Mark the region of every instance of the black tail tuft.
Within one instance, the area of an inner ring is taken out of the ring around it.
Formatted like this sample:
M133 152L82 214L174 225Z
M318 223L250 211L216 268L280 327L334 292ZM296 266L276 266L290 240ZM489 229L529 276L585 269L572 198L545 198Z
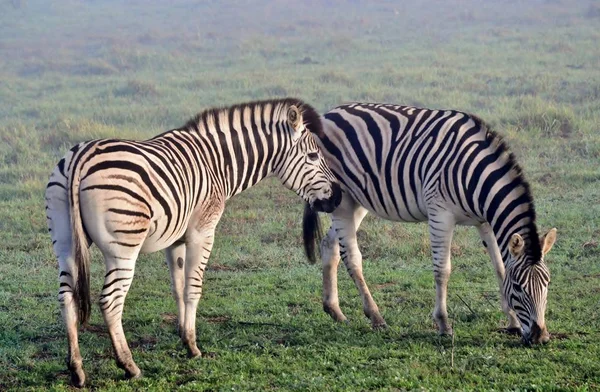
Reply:
M303 220L303 232L304 246L307 258L311 264L315 264L317 259L317 248L323 238L323 234L318 213L306 202Z

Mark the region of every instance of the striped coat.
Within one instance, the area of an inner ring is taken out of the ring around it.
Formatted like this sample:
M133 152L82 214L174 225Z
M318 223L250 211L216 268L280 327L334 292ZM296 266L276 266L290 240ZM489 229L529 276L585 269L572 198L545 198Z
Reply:
M502 307L509 319L508 330L521 333L526 342L546 342L549 338L545 322L546 297L550 276L543 257L553 245L556 235L555 228L540 238L536 226L533 198L519 166L501 138L476 116L454 110L432 110L396 105L357 103L337 107L323 116L324 132L317 138L327 162L344 189L343 203L332 214L333 225L320 245L323 264L324 308L336 320L346 319L339 306L336 271L340 256L361 294L365 313L376 327L385 325L362 274L362 258L356 239L356 231L368 211L387 220L403 222L428 222L436 287L436 304L433 315L441 334L453 333L448 321L446 301L447 284L451 269L450 247L455 224L476 226L495 268L502 295ZM313 252L314 233L307 229L305 238L309 255ZM305 227L314 227L315 214L306 214Z
M67 331L69 346L68 364L74 385L81 386L85 380L77 336L77 323L86 323L90 313L89 272L89 246L94 242L102 252L107 269L99 302L114 348L118 365L125 370L127 377L139 377L140 371L133 359L125 338L121 320L124 302L133 279L138 254L165 250L171 276L173 294L177 303L179 332L190 356L194 357L201 354L196 344L195 320L197 307L202 291L204 271L213 246L215 229L228 199L269 176L277 176L285 186L294 191L316 210L331 211L340 203L340 188L320 153L315 137L322 129L319 117L309 105L297 99L262 101L205 111L192 119L185 125L145 141L106 139L81 143L72 148L53 170L46 191L46 208L53 245L59 264L59 301Z

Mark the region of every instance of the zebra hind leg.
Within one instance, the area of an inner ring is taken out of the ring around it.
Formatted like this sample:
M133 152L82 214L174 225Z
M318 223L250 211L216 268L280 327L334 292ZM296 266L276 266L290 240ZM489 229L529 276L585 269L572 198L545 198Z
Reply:
M177 305L177 331L180 337L183 337L183 326L185 315L184 290L185 282L185 266L186 248L185 243L177 243L166 249L166 260L170 271L171 279L171 288L173 296Z
M100 294L99 303L112 343L115 354L117 366L125 371L126 378L133 379L138 378L142 375L140 370L134 361L123 330L122 321L123 308L127 294L130 288L134 274L135 263L140 247L128 249L126 253L119 256L110 255L110 251L104 252L106 269L106 273L103 287ZM123 250L123 246L118 249Z
M68 342L68 352L66 362L70 372L72 385L81 388L85 383L85 374L83 370L83 362L79 347L78 338L78 310L74 296L74 290L76 286L75 280L77 276L76 272L74 259L70 256L64 257L59 255L59 288L58 299L64 324L67 332Z
M431 245L433 260L433 267L436 286L436 302L433 317L437 325L441 335L452 335L453 332L448 320L447 303L447 288L451 270L451 244L455 223L453 216L449 214L439 214L429 213L429 228Z
M75 291L77 287L76 281L78 276L78 272L72 250L72 243L69 206L66 189L67 179L61 173L57 167L53 173L46 191L46 207L47 221L53 245L54 252L57 257L59 270L58 275L59 284L58 299L60 310L67 334L68 346L68 352L66 360L67 367L70 372L72 385L81 388L85 383L85 374L83 370L83 362L78 341L78 331L79 315Z
M323 269L323 309L328 314L336 321L341 322L348 320L341 310L339 304L337 281L337 275L340 258L340 251L335 229L331 227L327 234L323 239L320 245L320 251Z

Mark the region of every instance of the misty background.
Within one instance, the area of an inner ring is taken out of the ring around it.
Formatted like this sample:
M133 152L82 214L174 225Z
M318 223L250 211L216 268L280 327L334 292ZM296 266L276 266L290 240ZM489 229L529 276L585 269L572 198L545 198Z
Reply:
M299 96L323 111L347 101L380 101L432 107L453 107L500 119L497 111L510 111L501 101L509 97L534 98L525 105L538 105L537 98L561 105L600 97L600 4L590 1L551 0L523 1L338 1L312 0L296 2L282 1L113 1L109 0L52 2L28 0L0 2L0 116L5 119L49 125L61 117L91 116L94 121L133 128L144 127L166 128L180 126L188 117L206 107L224 105L240 101L290 95Z

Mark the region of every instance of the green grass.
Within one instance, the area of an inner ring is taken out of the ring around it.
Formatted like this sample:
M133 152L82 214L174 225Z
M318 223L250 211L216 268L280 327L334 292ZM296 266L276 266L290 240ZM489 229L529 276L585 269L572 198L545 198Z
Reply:
M488 2L326 2L251 1L244 4L143 1L78 1L48 2L30 0L0 3L0 304L0 390L68 390L65 335L57 303L57 268L45 223L43 193L48 176L59 158L76 142L96 137L146 138L178 126L202 108L294 94L323 111L347 101L364 100L461 109L478 114L505 136L524 169L535 196L540 230L558 227L558 242L547 258L553 276L546 319L554 339L545 347L524 348L516 338L495 332L504 322L493 270L473 229L459 228L455 237L449 308L455 331L454 340L438 337L430 316L435 294L426 226L394 224L368 216L359 233L366 279L390 328L382 332L371 331L356 291L343 269L339 272L341 305L351 323L335 324L321 310L320 267L308 265L302 255L301 230L302 202L272 179L231 200L219 226L197 319L199 348L209 355L190 362L175 332L175 305L170 295L168 272L161 253L140 257L125 309L124 327L144 379L126 382L114 362L110 342L96 306L89 330L80 333L80 341L89 387L94 390L409 390L597 390L600 386L600 190L600 10L592 1ZM99 292L104 268L96 251L91 277L95 297Z

